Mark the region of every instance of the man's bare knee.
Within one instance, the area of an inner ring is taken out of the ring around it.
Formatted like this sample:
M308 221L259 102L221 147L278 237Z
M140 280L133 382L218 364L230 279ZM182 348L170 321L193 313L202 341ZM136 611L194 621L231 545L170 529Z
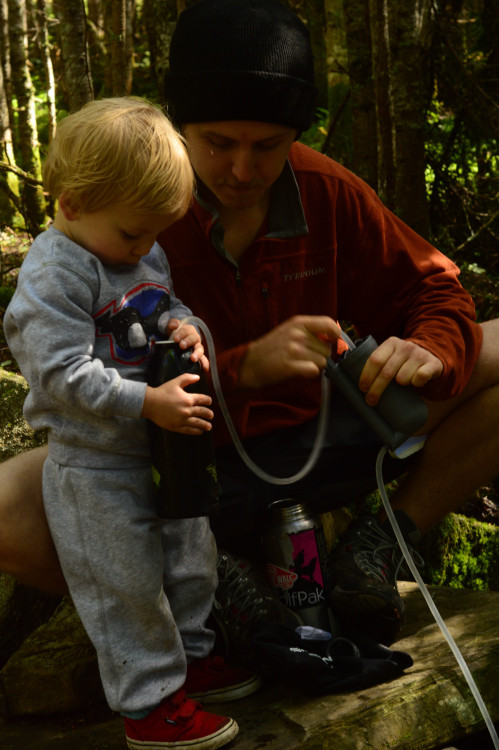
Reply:
M421 432L431 432L443 419L451 414L460 406L480 393L494 387L499 387L499 318L481 324L483 332L483 340L481 349L469 381L461 394L447 400L438 402L426 401L429 413L429 420Z
M14 457L0 464L0 570L11 575L21 582L54 593L65 593L66 586L50 533L44 511L42 489L42 469L47 453L46 447L40 447Z

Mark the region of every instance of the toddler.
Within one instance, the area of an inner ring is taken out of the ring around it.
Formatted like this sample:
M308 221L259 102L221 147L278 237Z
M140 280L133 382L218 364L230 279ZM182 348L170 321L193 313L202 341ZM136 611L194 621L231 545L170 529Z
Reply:
M186 373L155 388L147 386L147 370L154 341L172 336L182 349L192 347L191 358L209 368L196 328L178 322L191 313L174 294L167 260L154 238L187 211L193 190L193 174L183 140L160 109L143 100L127 97L93 101L61 122L44 165L44 188L59 201L54 224L34 240L20 271L17 288L3 321L8 343L30 387L24 414L33 428L47 428L49 452L43 470L43 492L46 515L73 601L97 652L101 678L110 708L123 714L129 748L218 748L230 741L239 731L235 720L205 712L196 699L229 700L255 691L260 679L246 670L231 668L218 657L210 657L215 635L206 625L217 581L215 545L207 517L169 520L156 517L147 425L148 418L165 429L196 436L211 428L211 398L184 390L200 376Z

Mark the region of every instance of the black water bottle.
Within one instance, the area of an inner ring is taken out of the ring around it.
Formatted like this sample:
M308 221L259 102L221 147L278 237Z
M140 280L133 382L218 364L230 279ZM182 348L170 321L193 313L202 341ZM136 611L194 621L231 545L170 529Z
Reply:
M187 435L163 429L150 420L149 428L153 473L157 487L157 512L160 517L169 518L186 518L212 515L219 510L218 486L214 447L211 432L204 432L200 435ZM206 380L201 364L190 359L192 349L183 350L173 341L155 342L150 366L148 384L155 387L184 373L192 373L200 375L199 381L186 387L185 391L209 394Z

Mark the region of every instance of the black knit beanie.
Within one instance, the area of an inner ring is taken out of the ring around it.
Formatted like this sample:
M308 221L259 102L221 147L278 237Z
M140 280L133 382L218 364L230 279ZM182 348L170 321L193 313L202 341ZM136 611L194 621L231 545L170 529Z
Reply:
M165 84L165 92L170 114L179 124L214 121L247 120L275 123L295 128L300 132L310 127L315 108L317 92L314 82L314 66L308 30L298 17L279 0L199 0L181 14L172 38L170 50L170 67Z

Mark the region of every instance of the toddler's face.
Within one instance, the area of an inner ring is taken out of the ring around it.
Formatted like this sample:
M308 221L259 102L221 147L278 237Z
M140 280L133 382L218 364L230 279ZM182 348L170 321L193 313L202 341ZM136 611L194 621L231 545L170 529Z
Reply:
M158 234L181 216L150 213L140 213L123 203L115 203L90 213L81 211L64 230L72 240L97 257L105 265L136 264L141 258L149 253Z

